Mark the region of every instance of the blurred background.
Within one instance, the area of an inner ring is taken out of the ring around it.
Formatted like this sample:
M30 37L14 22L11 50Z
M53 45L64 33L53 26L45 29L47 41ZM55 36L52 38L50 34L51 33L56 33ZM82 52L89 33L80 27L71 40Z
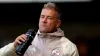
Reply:
M62 13L61 21L62 19L61 29L65 31L65 33L66 37L72 41L72 42L76 44L78 49L79 53L80 56L100 56L100 43L99 45L100 41L100 25L99 18L97 14L97 9L99 6L97 2L93 0L57 0L59 1L54 0L53 2L57 4L56 5L61 9ZM45 2L46 4L49 0L44 1L46 0L41 1L37 0L38 1L28 0L12 0L14 1L10 0L9 1L7 0L0 0L0 48L1 48L6 45L14 41L16 37L22 34L27 32L28 29L37 27L38 29L38 24L41 11L42 8Z

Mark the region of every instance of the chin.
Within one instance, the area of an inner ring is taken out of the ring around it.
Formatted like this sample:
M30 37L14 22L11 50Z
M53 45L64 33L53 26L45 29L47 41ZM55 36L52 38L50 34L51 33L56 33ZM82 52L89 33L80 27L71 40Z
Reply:
M45 29L40 29L40 32L42 33L46 33L49 32Z

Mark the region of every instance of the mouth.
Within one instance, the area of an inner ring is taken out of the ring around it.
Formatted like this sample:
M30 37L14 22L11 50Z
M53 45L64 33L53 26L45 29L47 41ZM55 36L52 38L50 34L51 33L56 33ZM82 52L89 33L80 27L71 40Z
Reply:
M48 26L45 24L41 24L41 26L46 27Z

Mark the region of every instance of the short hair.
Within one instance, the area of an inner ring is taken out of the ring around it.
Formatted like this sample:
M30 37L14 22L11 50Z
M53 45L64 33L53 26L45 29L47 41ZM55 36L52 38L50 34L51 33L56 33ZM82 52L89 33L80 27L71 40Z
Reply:
M55 10L57 12L57 16L59 20L61 17L61 12L59 8L57 8L59 7L55 5L55 3L48 2L46 5L45 3L43 9L47 8L53 10Z

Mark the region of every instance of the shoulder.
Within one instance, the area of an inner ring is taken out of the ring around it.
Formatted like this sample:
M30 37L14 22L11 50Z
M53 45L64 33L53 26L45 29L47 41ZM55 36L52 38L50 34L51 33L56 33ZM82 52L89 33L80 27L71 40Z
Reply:
M61 39L61 43L66 46L73 46L71 47L76 46L72 41L65 37L62 37Z
M61 40L62 47L64 54L71 54L76 51L77 51L77 49L76 45L67 38L66 37L62 37Z

